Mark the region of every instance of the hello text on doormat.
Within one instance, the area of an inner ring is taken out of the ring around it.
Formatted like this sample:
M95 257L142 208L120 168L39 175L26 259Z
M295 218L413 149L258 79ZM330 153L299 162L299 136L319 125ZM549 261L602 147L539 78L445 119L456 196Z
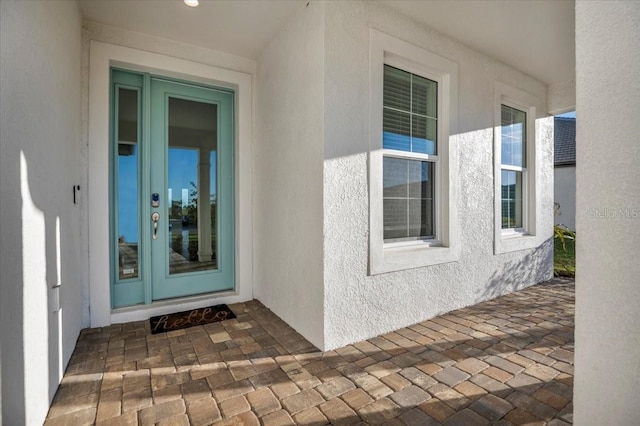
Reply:
M150 320L151 333L154 334L176 330L236 318L236 316L229 308L226 304L222 304L204 308L200 308L182 312L151 317Z

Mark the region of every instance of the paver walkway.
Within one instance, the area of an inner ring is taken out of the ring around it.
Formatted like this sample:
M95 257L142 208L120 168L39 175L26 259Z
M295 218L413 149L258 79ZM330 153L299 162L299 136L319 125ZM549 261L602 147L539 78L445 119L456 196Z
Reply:
M291 424L381 424L436 425L539 424L562 425L572 422L574 287L573 281L555 280L329 352L320 352L258 301L231 305L238 319L151 336L147 321L83 330L48 415L46 425L88 424L111 425L159 424L163 425L246 424L282 425Z

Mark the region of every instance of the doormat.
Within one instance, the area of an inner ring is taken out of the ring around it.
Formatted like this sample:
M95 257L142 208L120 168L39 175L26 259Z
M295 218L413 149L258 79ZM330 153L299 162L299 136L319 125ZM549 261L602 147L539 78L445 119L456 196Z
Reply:
M150 319L151 333L154 334L187 328L226 320L236 318L236 316L229 308L226 304L221 304L213 306L186 311L170 314L152 317Z

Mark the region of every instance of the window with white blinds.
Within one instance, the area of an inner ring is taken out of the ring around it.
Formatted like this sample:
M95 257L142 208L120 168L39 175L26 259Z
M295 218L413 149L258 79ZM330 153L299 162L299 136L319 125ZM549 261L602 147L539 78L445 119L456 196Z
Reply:
M434 237L434 170L437 166L438 118L437 103L438 83L418 75L384 64L383 98L383 229L385 242L393 242L420 239L430 239Z
M372 29L370 33L370 105L370 149L368 157L369 189L369 273L373 275L457 261L460 250L457 238L457 152L451 148L451 140L457 129L458 66L455 62L415 45Z
M385 64L384 69L383 108L383 148L426 154L435 155L437 143L437 82L425 78Z
M537 97L512 86L496 81L494 88L494 174L495 178L494 201L494 252L497 254L537 247L539 243L537 234L541 217L536 178L536 143L536 113L539 109L540 101Z
M523 218L523 208L524 201L523 184L526 180L527 166L526 168L527 113L507 105L501 104L501 111L501 196L502 229L523 229L524 225Z

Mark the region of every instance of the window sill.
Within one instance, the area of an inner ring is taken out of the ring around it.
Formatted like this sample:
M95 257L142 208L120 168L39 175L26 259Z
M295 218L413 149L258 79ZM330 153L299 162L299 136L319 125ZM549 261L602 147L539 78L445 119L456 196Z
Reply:
M531 236L531 234L527 233L525 229L523 228L512 228L508 229L502 229L501 234L502 239L515 238L527 236Z
M538 240L535 235L516 232L503 232L495 242L494 253L499 254L522 250L532 249L537 247L539 244Z
M374 275L424 267L457 261L459 256L458 251L451 247L436 245L432 241L428 243L422 242L418 244L406 245L408 244L387 246L378 251L378 255L371 258L370 275Z
M440 241L433 239L416 239L412 240L386 242L384 244L384 250L397 249L407 248L420 249L428 248L433 247L443 247Z

